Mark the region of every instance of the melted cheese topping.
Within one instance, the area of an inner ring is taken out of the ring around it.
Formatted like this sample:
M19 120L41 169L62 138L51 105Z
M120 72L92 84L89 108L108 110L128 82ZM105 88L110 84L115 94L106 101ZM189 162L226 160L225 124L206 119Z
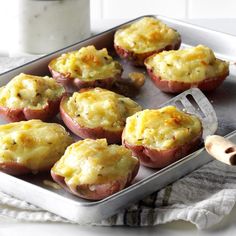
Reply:
M49 100L50 101L59 99L65 91L63 87L56 82L53 78L28 75L22 73L11 80L7 85L0 88L0 106L11 108L24 108L41 109L47 105Z
M69 185L71 185L75 187L79 184L103 184L114 180L121 179L125 177L132 172L138 161L137 157L133 157L131 151L122 146L114 145L108 145L106 139L98 139L96 140L88 139L77 142L68 147L63 157L53 166L52 171L56 174L65 177L65 182Z
M202 45L198 45L198 46L180 50L165 51L154 55L148 58L145 62L146 67L153 70L154 74L160 76L164 80L176 81L187 82L198 82L204 80L204 79L227 74L230 65L226 62L216 58L212 50L207 47Z
M115 34L114 40L115 44L127 50L132 51L136 53L144 53L153 51L165 48L168 45L172 44L181 38L180 37L179 33L169 27L159 20L152 17L145 17L140 20L124 28L119 29Z
M128 76L131 80L133 84L136 88L140 88L144 85L145 81L145 77L144 73L136 72L130 72L128 75Z
M141 110L141 107L135 102L129 98L123 96L107 90L99 88L95 88L84 92L76 92L68 99L66 103L63 107L67 114L75 120L79 124L86 127L93 128L97 127L101 127L107 130L119 130L124 128L125 122L127 117L134 114L136 112Z
M79 50L63 54L59 57L53 60L50 64L51 68L56 71L65 74L69 74L71 78L78 78L83 81L90 80L96 80L108 78L113 77L122 72L122 68L119 62L113 60L111 56L109 56L106 47L100 50L96 50L95 46L86 46L88 47L83 47Z
M36 171L50 168L64 153L66 147L70 145L73 141L72 139L66 131L63 126L53 123L45 123L39 120L32 120L26 121L16 122L4 125L0 125L0 163L10 162L14 162L19 163L27 167L33 171Z
M187 114L179 110L173 106L169 106L156 110L144 110L139 112L128 118L124 131L124 138L129 144L145 146L154 149L162 150L166 150L187 143L200 134L202 128L200 120L195 116Z

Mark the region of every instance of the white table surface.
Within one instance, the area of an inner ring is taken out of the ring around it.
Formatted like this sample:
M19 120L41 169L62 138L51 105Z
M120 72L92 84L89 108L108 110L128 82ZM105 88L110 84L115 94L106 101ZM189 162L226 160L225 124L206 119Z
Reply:
M102 235L104 236L113 234L113 236L124 235L130 236L139 234L146 235L167 235L169 236L174 235L178 236L179 235L183 236L188 235L203 235L201 236L210 235L231 235L229 236L236 235L236 207L234 207L231 213L223 219L221 223L210 229L202 231L197 230L195 226L188 222L178 221L154 227L133 228L129 227L111 227L79 226L74 224L52 223L25 223L19 222L13 223L6 220L0 220L0 236L10 235L11 236L17 236L21 235L26 236L40 236L42 235L47 236L51 235L62 236L68 236L81 235L85 236ZM208 28L232 34L236 35L236 18L234 19L203 19L185 20L187 21ZM101 21L92 22L92 32L100 32L126 21L126 20L105 20Z

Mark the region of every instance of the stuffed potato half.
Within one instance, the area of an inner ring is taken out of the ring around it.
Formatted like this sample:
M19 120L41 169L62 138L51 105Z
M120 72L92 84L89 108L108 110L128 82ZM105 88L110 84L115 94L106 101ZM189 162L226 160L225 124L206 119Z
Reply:
M5 119L12 122L25 120L36 119L47 120L51 118L56 115L59 111L59 107L60 101L62 97L65 92L64 88L56 82L53 78L30 75L24 74L22 73L11 80L7 85L0 88L0 115Z
M58 160L59 160L64 153L65 149L73 142L72 138L69 135L61 125L54 123L46 123L39 120L31 120L29 121L24 121L11 123L4 125L0 125L0 170L9 174L16 175L25 174L30 172L35 173L41 171L48 171L54 164Z
M116 80L121 78L121 75L123 70L121 64L113 59L108 53L106 48L100 49L102 50L97 50L94 46L90 45L91 46L83 47L78 50L62 54L61 56L52 60L49 64L49 69L53 77L56 81L60 83L69 91L78 90L82 88L93 87L97 87L110 88Z
M135 102L129 98L120 95L108 90L100 88L93 88L91 89L84 89L79 92L75 92L71 97L67 96L64 96L61 102L60 109L60 113L63 120L67 127L74 133L79 136L83 138L90 138L94 139L101 138L106 138L109 143L121 143L121 135L124 128L127 117L132 115L136 112L141 110L141 107Z
M164 92L177 93L184 91L192 87L197 87L204 91L211 91L217 88L226 78L229 74L229 63L222 60L216 58L212 50L208 47L201 45L176 51L165 51L158 54L155 54L149 57L145 61L145 65L150 76L153 81L158 88Z
M144 110L139 112L128 118L125 128L122 135L122 143L133 152L133 155L139 157L142 164L148 167L157 168L162 168L189 154L197 148L201 142L202 132L202 126L200 121L196 116L185 113L172 106L168 106L157 110Z
M153 54L166 50L179 49L181 42L181 38L179 33L173 29L169 27L161 21L153 17L145 17L127 26L117 30L114 36L114 47L118 55L122 58L127 59L135 65L139 66L143 66L145 58Z
M73 194L86 199L95 200L99 200L107 197L121 190L131 184L139 169L139 162L137 158L132 156L131 151L122 146L114 145L108 145L106 139L98 139L96 140L88 139L77 142L68 147L63 157L55 164L51 170L52 178L64 188Z

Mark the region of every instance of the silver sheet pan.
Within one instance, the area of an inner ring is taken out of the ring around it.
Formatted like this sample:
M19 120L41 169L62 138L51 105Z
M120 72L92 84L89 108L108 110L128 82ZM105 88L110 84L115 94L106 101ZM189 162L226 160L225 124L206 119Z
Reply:
M121 209L178 179L212 160L203 148L161 170L154 170L142 167L133 185L105 199L98 201L88 201L74 196L62 190L57 190L44 185L43 180L51 178L47 174L31 175L18 178L0 172L0 190L15 197L29 202L68 219L82 224L98 221L116 213ZM210 30L165 17L155 16L179 31L182 37L182 47L194 46L199 44L203 44L213 49L218 57L224 59L231 61L230 71L230 75L220 88L215 91L206 95L212 103L217 113L219 125L217 133L221 135L225 135L232 131L236 130L236 118L235 114L236 108L236 66L232 63L236 61L236 37L231 35ZM0 86L4 85L16 75L22 72L38 75L45 75L49 74L47 66L50 60L64 52L78 49L84 46L93 44L98 48L107 47L113 54L113 37L114 33L121 25L112 29L83 41L48 55L7 72L0 75ZM139 94L134 99L145 108L156 108L161 104L170 99L173 95L166 94L157 89L148 78L146 82ZM135 68L122 61L124 68L124 78L131 71L143 71L143 69ZM236 143L235 132L229 136ZM5 123L1 119L0 124ZM133 22L131 21L125 24Z

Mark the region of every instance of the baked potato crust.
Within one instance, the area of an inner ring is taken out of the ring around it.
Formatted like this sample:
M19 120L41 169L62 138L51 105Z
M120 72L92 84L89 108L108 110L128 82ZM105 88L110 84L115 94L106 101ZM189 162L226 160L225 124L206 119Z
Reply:
M48 67L54 79L65 87L67 91L74 91L78 90L82 88L91 87L95 87L110 88L115 81L120 78L123 71L121 64L110 56L106 48L101 49L97 49L92 45L88 45L77 50L65 53L54 59L49 63Z
M52 101L48 101L47 105L42 108L43 109L19 108L10 108L2 106L0 106L0 116L4 118L6 120L10 122L15 122L34 119L39 119L43 121L49 120L50 119L55 116L59 111L60 102L63 95L57 99Z
M66 184L65 182L65 178L62 176L56 174L52 171L51 170L51 175L54 181L56 182L66 190L71 193L79 197L90 200L100 200L110 196L116 193L129 186L137 174L139 169L139 162L138 162L133 170L128 174L126 178L110 181L106 183L102 184L94 184L96 185L90 184L80 184L75 187Z
M120 144L121 142L121 138L122 132L124 128L124 125L114 130L102 127L102 126L93 127L91 128L76 121L75 117L71 116L66 110L66 105L69 99L70 95L68 94L62 98L60 106L60 111L61 117L66 126L74 133L80 137L85 139L86 138L95 139L106 138L109 144ZM84 88L79 91L79 93L81 93L86 92L92 90L93 92L93 88ZM136 104L137 108L135 109L139 110L142 108ZM117 94L120 96L122 95ZM109 92L112 93L114 92Z
M157 168L162 168L187 155L199 147L202 135L202 124L199 118L191 114L186 113L174 106L166 106L159 109L151 110L144 110L139 112L128 118L122 134L122 144L132 151L133 156L140 158L140 163L148 167Z
M130 144L122 137L122 143L123 145L131 150L134 156L138 157L140 159L140 163L145 166L159 169L167 166L178 160L198 149L202 139L202 131L201 129L201 133L189 142L186 143L180 146L178 146L165 150L160 150L149 148L150 147L141 146Z
M171 51L167 51L157 54L155 54L147 58L144 63L149 75L157 87L164 91L164 92L177 93L184 91L192 87L197 87L204 91L211 91L217 88L226 78L229 74L229 63L216 57L213 51L209 47L202 45L198 45L194 47L184 48L180 50Z
M61 101L60 110L61 117L66 126L74 133L77 135L82 138L89 138L93 139L106 138L109 144L116 143L120 143L121 141L121 137L123 129L112 131L103 129L105 128L99 127L91 128L83 126L78 123L68 114L67 113L63 107L64 106L63 104L67 101L69 96L67 95L68 96L64 96Z
M9 81L6 85L0 88L0 115L6 120L13 122L28 120L33 119L39 119L45 121L49 119L54 117L59 111L59 107L61 99L65 93L65 89L60 84L56 83L54 79L47 76L39 76L28 74L20 73Z
M31 172L31 170L25 166L19 163L11 162L3 162L5 163L0 163L0 170L4 172L5 173L12 175L18 176L19 175L27 174Z
M183 82L177 81L166 80L158 75L155 75L151 69L147 69L149 75L152 80L157 87L161 90L165 92L172 93L179 93L194 87L196 87L202 90L202 91L209 92L214 90L218 87L219 87L229 74L229 70L224 74L223 75L210 78L206 78L203 80L198 82L190 83Z
M181 44L181 38L179 37L176 41L171 44L168 45L163 48L156 50L148 52L142 53L136 53L132 51L125 49L118 45L114 44L114 49L115 47L116 52L121 58L126 59L136 66L144 66L144 62L146 58L156 53L159 53L166 50L178 50Z
M63 85L67 92L77 91L83 88L88 88L99 87L108 89L112 87L113 83L118 80L121 79L121 75L123 71L123 69L121 69L120 73L118 73L112 77L105 78L88 81L84 81L78 78L72 78L70 73L62 73L55 71L50 65L48 66L53 78L59 83L62 85Z
M138 158L132 156L132 152L123 146L115 145L108 145L107 140L105 139L94 140L90 139L86 139L77 142L68 147L64 154L58 162L57 161L51 170L51 175L54 180L55 181L68 191L77 196L91 200L99 200L109 196L125 188L130 184L137 174L140 165Z
M1 135L0 140L1 146L0 151L1 155L0 166L0 171L13 175L20 175L30 173L35 173L43 171L49 171L54 164L61 156L64 152L67 146L73 143L73 140L66 131L63 126L55 123L46 123L39 120L31 120L27 121L15 122L0 126L1 130L0 131Z

